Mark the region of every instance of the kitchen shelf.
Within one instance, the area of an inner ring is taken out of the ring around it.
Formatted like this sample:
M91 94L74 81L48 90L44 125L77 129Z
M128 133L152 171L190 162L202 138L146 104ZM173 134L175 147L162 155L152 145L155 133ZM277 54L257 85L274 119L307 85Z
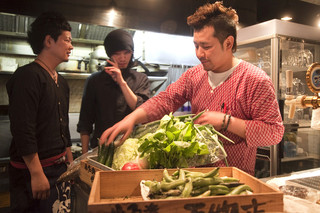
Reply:
M285 157L281 159L281 162L285 162L298 161L310 159L319 159L319 156L315 155L304 155L306 156L301 156L289 157Z
M5 31L0 31L0 36L16 38L23 39L27 39L27 33L21 33ZM99 45L103 45L103 41L101 40L81 39L83 38L73 38L72 41L72 43L76 43L89 44Z
M64 77L66 79L85 79L89 77L92 73L74 73L62 72L58 71L58 73Z

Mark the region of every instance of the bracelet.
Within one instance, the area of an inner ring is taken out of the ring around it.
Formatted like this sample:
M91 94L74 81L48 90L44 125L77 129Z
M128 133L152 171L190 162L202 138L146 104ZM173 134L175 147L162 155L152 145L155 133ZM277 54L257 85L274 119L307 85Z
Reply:
M226 131L229 125L231 118L231 113L228 118L228 120L226 126L224 130Z
M225 124L226 120L225 122L227 114L225 114L223 120L223 122L221 127L222 131L225 127L224 128Z

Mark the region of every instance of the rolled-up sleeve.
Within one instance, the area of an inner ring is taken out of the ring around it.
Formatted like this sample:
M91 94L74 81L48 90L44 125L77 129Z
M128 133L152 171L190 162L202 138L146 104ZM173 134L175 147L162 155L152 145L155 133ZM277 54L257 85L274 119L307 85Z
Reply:
M94 91L94 83L90 77L86 80L86 81L83 94L80 112L79 121L77 125L77 132L85 132L89 134L91 134L93 130L93 124L95 121L95 114L94 110L95 102L94 104L95 95L96 95Z

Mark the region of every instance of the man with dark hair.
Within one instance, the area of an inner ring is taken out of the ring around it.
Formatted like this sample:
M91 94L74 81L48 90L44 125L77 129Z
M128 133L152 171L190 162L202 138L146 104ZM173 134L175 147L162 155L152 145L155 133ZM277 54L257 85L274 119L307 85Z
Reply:
M65 204L65 208L70 208L70 187L68 183L56 184L56 180L67 170L66 160L72 163L71 142L70 138L68 112L69 110L69 87L65 79L55 71L56 67L62 62L68 61L69 56L73 47L71 43L71 27L67 21L61 14L54 12L47 12L42 14L31 24L31 28L28 34L28 41L37 57L33 62L17 69L6 85L9 99L9 113L11 132L13 137L10 149L10 162L9 171L11 212L52 212Z
M175 111L187 101L191 103L192 114L207 110L195 121L200 124L211 124L216 130L220 131L235 142L235 145L221 138L227 153L228 166L237 167L250 174L254 174L256 151L258 146L269 146L280 142L284 132L284 128L272 81L264 71L242 60L236 58L233 54L236 49L236 26L238 22L238 15L234 9L224 7L220 1L213 4L207 4L201 7L192 15L188 17L188 23L194 30L194 42L196 54L201 63L185 72L177 81L169 85L167 89L150 99L136 110L121 121L105 131L100 138L100 143L111 143L119 133L123 133L122 142L128 137L135 124L147 122L159 119L164 115ZM226 166L225 161L221 160L211 166Z
M90 147L93 148L98 145L98 139L104 130L110 127L122 119L147 100L150 96L150 85L147 76L132 69L133 61L133 56L134 46L133 39L130 33L120 28L109 33L106 37L104 43L105 49L107 54L110 59L108 62L110 66L105 67L104 70L94 73L87 79L84 90L78 126L76 131L80 132L82 145L82 153L88 152L90 140ZM91 139L90 138L91 133L93 133ZM93 124L95 128L93 129Z

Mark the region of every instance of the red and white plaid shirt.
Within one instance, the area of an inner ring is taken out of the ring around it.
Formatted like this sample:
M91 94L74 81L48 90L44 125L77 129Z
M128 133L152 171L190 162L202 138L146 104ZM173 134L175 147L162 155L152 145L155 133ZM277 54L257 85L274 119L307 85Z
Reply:
M150 99L141 106L147 113L149 121L161 119L163 115L174 112L186 102L190 100L192 113L196 114L206 109L213 111L220 111L223 103L226 107L227 113L235 117L245 120L246 128L246 140L228 131L222 131L222 133L234 141L235 145L222 139L227 155L227 160L230 166L236 167L250 174L254 175L257 146L267 146L276 144L280 142L284 132L284 128L275 93L274 87L270 78L264 71L253 65L244 61L241 61L230 76L220 85L212 89L208 81L208 73L203 68L201 64L194 67L188 70L175 82L169 85L165 91L161 92L156 96ZM213 166L226 166L222 159Z

